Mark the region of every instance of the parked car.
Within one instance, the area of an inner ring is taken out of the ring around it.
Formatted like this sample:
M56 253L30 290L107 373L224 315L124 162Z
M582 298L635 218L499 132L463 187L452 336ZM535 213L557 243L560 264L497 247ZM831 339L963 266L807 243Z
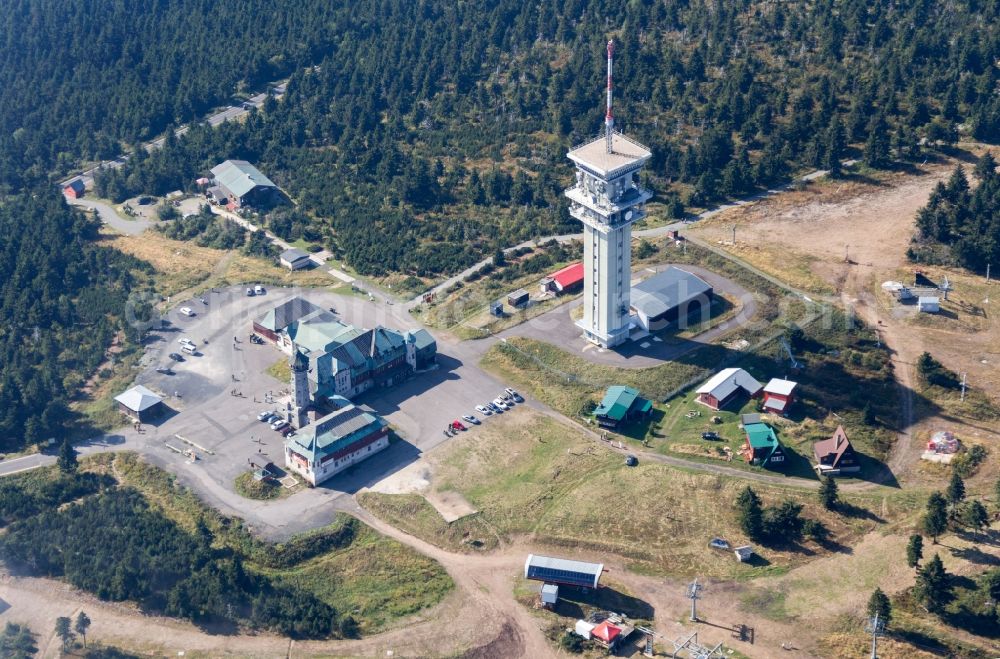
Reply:
M263 286L257 284L254 288L254 293L257 295L262 295L266 292Z
M513 389L509 387L508 386L505 390L506 393L512 397L516 398L520 396L519 395L518 392Z
M509 408L506 402L502 399L498 397L498 398L493 401L494 405L502 410L508 410Z
M247 296L251 297L255 295L254 289L249 287L247 288L246 289L246 296Z
M197 354L197 347L193 344L185 344L181 346L182 352L193 356Z
M474 425L479 425L481 422L475 416L469 415L462 415L462 419Z
M287 437L291 435L295 432L294 428L290 425L288 425L288 426L281 430L281 434L283 437Z
M454 430L458 430L463 431L467 430L467 427L458 420L454 420L451 424L451 428Z
M489 402L488 404L487 402L487 407L493 411L493 412L498 414L503 412L503 409L499 406L494 403L496 402Z
M625 458L625 464L630 467L635 466L639 463L636 456L631 454L627 454Z
M282 418L276 413L272 413L263 419L264 423L270 424L277 421Z
M264 421L273 416L274 416L274 412L272 410L268 410L262 412L257 415L257 419L260 421Z
M701 436L703 440L720 440L721 438L717 432L711 431L706 431L708 432L703 432Z
M184 345L190 345L194 346L195 344L189 339L185 337L183 337L178 340L178 343L183 346Z
M279 419L275 421L270 424L271 429L277 431L282 429L288 425L288 422L284 419L279 418Z
M179 310L181 314L191 317L196 315L194 311L189 307L181 307Z
M157 373L169 375L173 375L175 373L168 367L163 366L159 366L155 369Z
M493 411L488 407L481 405L476 406L476 411L485 416L489 416L493 414Z
M184 359L180 354L173 352L168 354L169 358L175 361L180 362L184 361Z

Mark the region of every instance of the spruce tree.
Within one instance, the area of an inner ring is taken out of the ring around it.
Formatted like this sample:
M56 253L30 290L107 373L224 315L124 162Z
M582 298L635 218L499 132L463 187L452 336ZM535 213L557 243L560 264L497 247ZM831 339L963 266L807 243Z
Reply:
M877 614L879 618L887 627L891 619L891 604L888 597L880 588L876 588L872 593L867 604L867 616L872 617Z
M75 473L78 467L77 453L67 437L61 445L57 461L58 467L61 472L65 474Z
M939 555L935 554L918 573L915 594L929 612L938 612L950 601L952 593L950 578L945 569Z
M956 471L952 475L946 490L945 494L948 501L954 508L965 499L965 486L963 480Z
M925 516L923 520L923 529L932 539L933 544L937 544L937 539L947 528L948 521L947 512L947 503L944 497L939 492L935 492L930 495L927 504L927 508Z
M838 491L838 487L835 479L830 476L824 476L819 489L819 497L822 504L827 510L835 510L839 504Z
M966 504L963 508L960 516L961 520L964 524L973 528L974 532L977 536L982 527L987 525L989 518L987 510L980 501L974 500Z
M761 501L759 497L751 487L747 486L739 495L737 501L738 517L741 528L748 537L753 540L759 540L762 536L763 526Z
M923 546L922 536L918 534L913 534L910 537L906 550L907 563L910 568L917 568L923 556L922 550Z

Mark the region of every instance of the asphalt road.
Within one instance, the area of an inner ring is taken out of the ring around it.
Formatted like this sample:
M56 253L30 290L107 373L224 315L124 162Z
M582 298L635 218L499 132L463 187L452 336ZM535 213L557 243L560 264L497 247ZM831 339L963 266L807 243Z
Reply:
M624 368L639 368L655 366L674 359L714 341L733 329L753 319L757 309L757 302L749 291L730 280L704 268L684 264L678 266L701 277L711 284L716 292L738 301L740 308L735 316L704 331L689 340L675 340L650 337L636 341L629 341L613 350L601 349L582 338L581 332L571 317L571 311L581 305L580 299L560 306L526 322L499 333L495 336L469 342L480 348L483 354L496 341L518 336L525 337L557 345L573 354L578 354L591 362L611 365ZM654 270L664 270L670 264L662 264Z
M106 204L88 199L67 199L68 203L79 208L87 210L97 210L99 216L102 221L121 233L129 235L137 235L142 233L154 223L152 221L140 218L124 219L112 208Z

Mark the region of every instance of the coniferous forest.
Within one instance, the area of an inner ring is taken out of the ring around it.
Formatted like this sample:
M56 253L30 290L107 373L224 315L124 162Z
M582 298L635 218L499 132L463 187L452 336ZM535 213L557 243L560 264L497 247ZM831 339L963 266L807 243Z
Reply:
M616 39L616 125L653 149L646 182L669 216L818 167L836 170L841 157L860 157L873 168L926 157L926 150L953 143L961 132L986 142L1000 137L1000 95L996 94L1000 48L1000 3L967 0L950 3L849 0L758 2L579 0L456 4L437 1L367 0L351 3L176 0L130 6L108 0L14 0L0 16L0 81L6 93L0 108L0 190L3 194L3 322L13 329L3 335L0 442L42 439L64 422L66 393L101 362L133 274L133 263L96 246L93 226L55 201L55 183L82 163L135 149L126 167L98 175L97 193L114 199L187 187L223 158L252 160L297 202L269 220L272 231L327 246L363 274L401 273L431 277L452 272L519 240L575 230L561 195L571 171L564 152L597 132L602 124L605 40ZM290 75L286 97L218 129L196 124L207 110ZM981 228L970 205L970 218L920 228L924 239L951 245L971 268L988 258L974 240ZM191 224L175 231L214 243L231 239L223 227ZM165 148L147 154L137 142L167 133ZM17 230L29 223L44 245ZM195 122L179 139L170 127ZM59 337L79 334L73 351ZM44 399L46 410L23 404Z

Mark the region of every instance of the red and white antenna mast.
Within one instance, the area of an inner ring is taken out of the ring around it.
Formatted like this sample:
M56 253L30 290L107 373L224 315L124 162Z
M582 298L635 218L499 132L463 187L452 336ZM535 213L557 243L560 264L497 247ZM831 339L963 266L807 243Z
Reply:
M609 40L607 44L607 97L606 106L605 129L606 149L608 153L612 153L612 140L614 120L612 110L612 69L614 48L614 44L613 40Z

